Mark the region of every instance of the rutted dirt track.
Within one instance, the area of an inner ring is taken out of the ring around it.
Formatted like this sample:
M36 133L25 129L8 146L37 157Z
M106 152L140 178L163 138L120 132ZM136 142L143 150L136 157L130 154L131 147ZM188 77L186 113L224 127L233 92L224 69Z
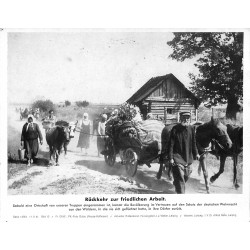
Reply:
M37 162L28 167L24 164L8 163L8 193L12 195L25 194L37 194L41 195L62 194L133 194L170 194L175 193L172 183L163 172L162 180L156 180L156 175L159 165L154 163L150 169L147 165L139 166L135 177L129 178L125 171L125 167L118 163L111 167L106 165L103 157L97 157L96 137L91 138L91 146L89 150L88 155L84 155L76 145L79 137L79 133L75 133L75 138L72 139L68 147L68 153L65 157L63 152L60 157L60 166L48 166L49 150L45 139L45 135L40 122L36 122L40 125L44 138L44 143L40 148ZM210 186L211 193L242 193L242 186L236 191L232 184L233 171L232 170L232 159L227 159L225 172L215 183ZM21 129L25 121L20 121L18 113L12 110L9 111L9 130L8 134L9 142L19 145ZM186 193L206 193L203 176L197 174L198 161L193 164L193 173L187 183ZM213 164L209 166L208 171L210 176L217 171L218 161L213 159ZM14 153L17 154L17 147L13 146Z

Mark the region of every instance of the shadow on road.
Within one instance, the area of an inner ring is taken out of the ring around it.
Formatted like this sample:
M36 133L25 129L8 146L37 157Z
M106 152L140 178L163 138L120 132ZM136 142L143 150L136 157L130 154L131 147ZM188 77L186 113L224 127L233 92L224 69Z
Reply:
M34 164L36 164L38 166L45 166L47 167L49 163L49 152L47 152L39 150L39 152L36 159L34 160Z
M190 177L187 182L186 185L186 192L189 193L208 194L207 193L206 188L204 183L201 182L201 180L191 177Z
M143 168L145 169L140 169L140 166L134 178L137 182L142 183L142 184L147 186L149 190L152 190L152 194L160 193L167 194L175 194L174 187L170 181L166 178L164 178L164 177L159 180L156 178L156 174L157 172L148 168L149 169Z
M129 193L134 192L132 193L149 194L173 194L175 193L173 185L169 181L164 178L160 180L156 180L156 172L152 170L147 170L139 168L135 176L136 177L129 177L127 174L124 166L118 163L111 167L107 165L104 161L90 160L82 160L74 162L76 165L83 166L87 167L89 169L100 172L100 173L109 175L113 176L117 176L121 178L121 180L127 181L138 186L138 188L130 187L125 189L121 187L120 189Z
M125 167L118 163L115 163L115 165L111 167L112 166L108 166L104 161L102 161L100 157L100 160L90 159L92 160L84 160L76 161L75 164L87 167L89 169L100 172L101 173L111 175L119 176L123 175L127 176L125 169Z
M8 157L8 180L20 174L20 173L25 171L26 172L30 169L35 166L42 166L47 167L49 162L48 157L49 157L47 152L39 151L39 152L36 159L34 159L34 163L29 166L27 166L27 160L20 160L17 156L13 157Z

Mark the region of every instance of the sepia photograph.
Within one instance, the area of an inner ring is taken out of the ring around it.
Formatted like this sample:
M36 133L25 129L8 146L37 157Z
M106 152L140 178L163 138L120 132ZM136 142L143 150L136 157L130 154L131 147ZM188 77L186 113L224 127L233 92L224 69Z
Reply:
M105 195L116 194L120 195L161 194L243 194L243 90L244 30L195 30L181 31L177 30L137 29L108 29L56 30L50 29L45 31L37 30L8 31L7 36L7 150L7 195Z

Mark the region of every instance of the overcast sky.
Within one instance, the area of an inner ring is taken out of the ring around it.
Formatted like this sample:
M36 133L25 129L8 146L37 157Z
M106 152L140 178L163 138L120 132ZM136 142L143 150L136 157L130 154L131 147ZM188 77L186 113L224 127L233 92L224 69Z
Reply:
M166 43L173 38L173 34L169 32L124 32L124 30L119 32L102 31L98 32L87 31L79 32L17 32L8 34L8 96L10 102L30 102L42 98L49 99L54 102L58 102L68 100L72 102L82 100L98 103L123 103L137 90L152 77L173 73L187 87L190 81L188 77L188 72L197 72L193 64L193 60L182 62L173 61L168 57L172 50Z

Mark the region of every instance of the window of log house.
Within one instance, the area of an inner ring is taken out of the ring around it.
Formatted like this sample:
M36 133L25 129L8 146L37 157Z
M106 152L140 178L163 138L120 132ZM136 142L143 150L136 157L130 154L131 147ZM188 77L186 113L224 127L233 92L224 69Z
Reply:
M173 109L169 108L167 108L167 114L173 114Z

